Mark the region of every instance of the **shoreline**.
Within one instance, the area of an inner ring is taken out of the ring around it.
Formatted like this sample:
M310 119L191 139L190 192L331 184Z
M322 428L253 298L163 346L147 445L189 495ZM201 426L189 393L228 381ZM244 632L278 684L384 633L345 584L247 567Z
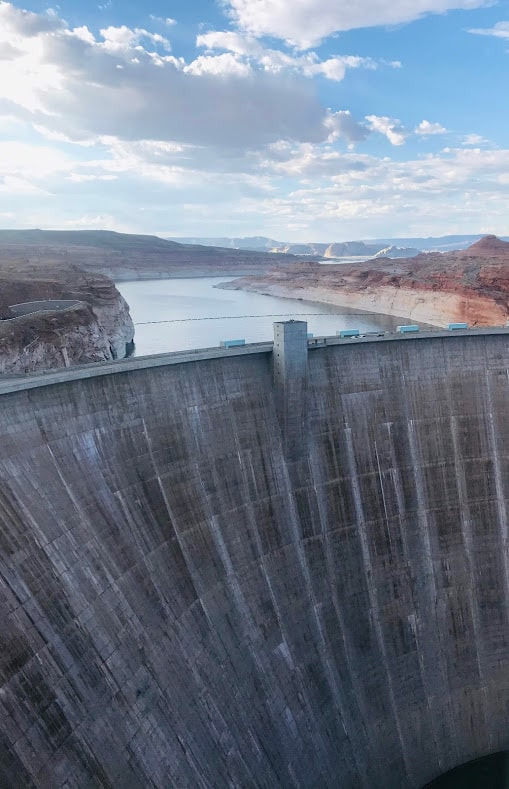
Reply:
M505 325L506 319L505 310L491 299L479 297L467 297L453 293L388 287L382 285L376 289L369 287L362 291L355 291L345 288L334 290L327 288L283 285L257 279L257 281L236 284L238 280L227 283L221 283L214 287L229 290L243 290L282 298L297 299L327 304L344 308L358 309L364 312L408 320L446 329L450 322L464 321L476 326L481 320L483 325Z

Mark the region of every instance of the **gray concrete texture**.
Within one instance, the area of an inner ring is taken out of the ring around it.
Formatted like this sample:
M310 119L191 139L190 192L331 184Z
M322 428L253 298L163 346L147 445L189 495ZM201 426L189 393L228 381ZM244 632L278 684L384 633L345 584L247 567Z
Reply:
M435 337L336 345L309 351L307 380L290 392L302 414L299 453L288 432L295 429L279 393L290 385L268 351L129 370L124 362L118 373L11 392L0 396L0 635L0 786L51 789L174 787L181 789L304 787L385 789L420 786L459 763L509 747L509 667L507 513L509 494L509 337L496 335Z

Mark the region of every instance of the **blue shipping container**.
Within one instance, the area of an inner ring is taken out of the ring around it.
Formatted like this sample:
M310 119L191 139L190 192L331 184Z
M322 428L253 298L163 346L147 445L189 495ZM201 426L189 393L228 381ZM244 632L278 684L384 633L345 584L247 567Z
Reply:
M228 348L245 345L246 343L245 339L233 339L231 340L221 340L220 343L220 347L223 348Z
M468 329L468 324L466 323L461 322L457 323L452 323L448 324L448 329L451 330Z
M342 338L359 336L359 330L357 329L348 329L346 330L337 331L335 335L339 335Z
M402 333L418 332L419 330L419 326L417 325L399 325L401 326L397 326L397 332Z

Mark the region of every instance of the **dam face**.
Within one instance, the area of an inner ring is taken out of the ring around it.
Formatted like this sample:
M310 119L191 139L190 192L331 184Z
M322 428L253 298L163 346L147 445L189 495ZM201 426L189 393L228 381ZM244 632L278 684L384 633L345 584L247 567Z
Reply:
M493 334L342 343L308 351L307 368L276 361L268 350L130 370L125 361L114 374L72 380L70 370L56 383L0 395L0 582L2 598L0 668L0 786L77 788L339 787L420 787L459 764L509 748L509 667L507 515L509 492L509 335ZM301 408L300 431L294 442L293 410ZM287 377L297 369L300 383L289 387Z

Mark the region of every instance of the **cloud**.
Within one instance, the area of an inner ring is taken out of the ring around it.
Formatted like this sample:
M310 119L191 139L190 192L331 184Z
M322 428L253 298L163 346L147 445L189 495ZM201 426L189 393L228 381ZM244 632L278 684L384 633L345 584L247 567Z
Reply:
M151 21L167 26L172 26L177 24L176 20L172 18L168 17L164 18L151 14L150 13L150 17Z
M231 31L211 31L205 34L201 34L197 36L196 43L197 47L203 47L211 50L218 49L222 49L233 52L239 55L251 55L259 58L264 54L265 50L262 44L254 37Z
M476 146L487 143L489 142L485 138L478 134L473 133L466 135L463 139L463 145L468 146Z
M169 40L159 34L155 34L141 28L131 29L124 25L119 27L111 26L100 31L103 41L101 45L105 50L113 53L127 51L139 44L145 39L156 45L161 45L164 49L169 51L171 47ZM86 30L88 33L88 28L79 28L73 31L73 33L90 44L96 43L91 33L88 37L79 36L79 31Z
M118 176L113 174L92 174L78 173L72 172L68 177L67 175L68 180L77 183L84 183L96 181L112 181L117 180Z
M18 118L31 113L34 124L78 142L110 135L128 140L153 139L225 147L257 147L282 138L314 142L325 140L329 132L325 125L327 114L310 82L299 80L295 76L266 68L253 73L250 66L229 53L213 56L202 55L189 64L167 53L168 40L143 28L104 27L97 38L84 26L72 29L58 18L24 12L3 1L0 5L0 44L6 41L22 53L8 61L0 61L0 97L18 109ZM319 65L311 57L307 66L312 70Z
M433 123L427 120L423 120L415 129L415 134L425 136L432 135L443 134L447 133L447 129L438 123Z
M0 161L9 163L9 171L0 186L0 212L16 212L8 224L54 227L96 225L138 232L168 232L170 226L184 235L197 234L197 222L203 229L214 227L218 234L253 234L258 232L275 237L290 237L331 239L375 236L468 232L469 228L503 233L509 208L507 177L509 170L509 150L483 150L476 148L447 148L438 153L392 161L389 157L337 150L332 143L278 141L248 153L223 148L209 149L161 141L124 141L104 137L95 149L84 149L82 162L71 157L68 146L59 154L49 146L21 144L0 148Z
M18 58L22 55L22 51L11 44L7 41L3 41L1 45L0 52L0 60L10 60Z
M302 240L338 238L347 238L395 235L424 235L460 232L471 232L472 226L480 232L503 232L506 227L509 199L506 174L509 170L509 150L490 151L451 149L421 158L399 161L362 154L336 154L327 159L318 148L300 146L299 151L286 152L286 160L277 163L278 169L287 176L294 174L296 161L301 162L296 174L306 176L289 194L269 196L256 202L244 201L242 211L260 216L260 226L270 231L274 237L281 237L281 229L289 216L300 231ZM323 178L327 170L330 178Z
M32 37L37 36L42 33L49 33L65 29L65 23L59 17L52 13L38 14L25 10L20 9L8 2L0 1L0 29L9 30L14 35L21 35L25 37Z
M471 29L467 32L474 34L487 36L491 36L504 39L509 39L509 21L502 21L497 23L491 28L483 28Z
M200 56L183 69L185 73L192 74L196 76L206 75L206 74L218 76L230 76L243 78L252 74L252 70L249 64L243 62L234 55L230 53L224 53L217 56Z
M154 19L149 27L105 26L99 33L83 25L73 28L55 15L27 13L0 0L0 216L13 215L8 224L51 226L104 226L151 232L163 231L169 221L184 234L197 234L197 221L223 234L260 232L283 238L290 228L309 237L361 237L367 234L396 234L397 226L407 225L405 232L454 232L455 225L483 227L486 214L503 222L509 210L507 191L509 151L488 150L489 143L473 133L463 137L459 149L447 148L435 155L423 155L446 130L436 122L425 120L407 127L388 112L357 117L346 109L328 109L320 100L323 78L339 83L351 69L397 68L397 63L357 56L272 47L246 30L214 31L198 36L199 55L185 60L169 52L168 26ZM368 155L361 143L380 134L399 149L395 157ZM412 159L412 146L401 147L410 134L421 135L420 156ZM308 0L292 4L297 18ZM356 13L360 9L340 10L335 0L334 13Z
M366 126L355 120L349 111L341 110L335 113L330 113L326 121L326 125L330 132L328 141L331 142L339 138L345 139L350 143L356 143L364 140L368 137L369 132Z
M223 4L231 17L241 29L257 37L270 36L281 39L301 48L306 49L318 43L325 38L337 32L382 25L392 25L410 22L429 14L443 13L453 9L471 9L490 4L488 0L393 0L389 2L380 2L380 0L360 0L348 3L335 0L272 0L223 0Z
M56 177L65 177L71 165L72 159L48 146L0 140L0 160L1 164L0 177L0 191L7 195L50 195L48 184L49 179Z
M368 127L371 131L375 131L385 135L391 144L395 146L399 146L404 144L408 135L408 134L402 127L399 120L383 116L370 115L365 117L368 122Z
M289 72L310 77L321 75L327 79L340 82L344 79L347 69L363 68L376 69L378 64L372 58L348 55L336 55L322 61L315 52L308 52L304 55L290 54L283 51L266 48L253 36L230 31L212 31L197 37L197 46L206 48L210 51L221 49L231 52L248 64L255 64L264 70L271 73ZM395 63L385 64L396 68Z

